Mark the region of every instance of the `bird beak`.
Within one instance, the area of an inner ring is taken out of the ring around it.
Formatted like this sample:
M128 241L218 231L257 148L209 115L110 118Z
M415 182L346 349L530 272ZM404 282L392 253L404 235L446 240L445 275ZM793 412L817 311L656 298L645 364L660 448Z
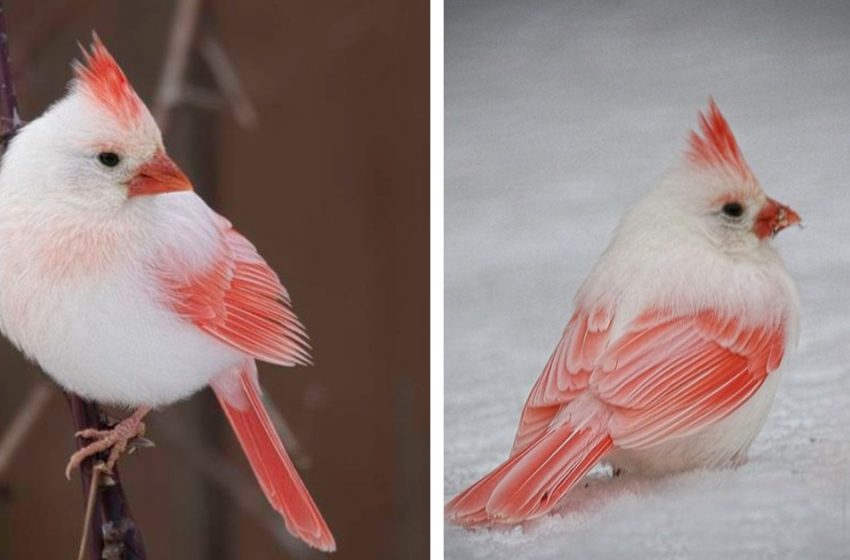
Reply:
M799 214L789 207L781 204L771 198L767 198L755 220L754 229L755 234L761 239L769 237L773 237L780 231L791 225L800 225L802 222Z
M191 182L174 162L163 151L156 153L154 157L139 168L135 177L129 182L128 197L159 194L180 191L192 191Z

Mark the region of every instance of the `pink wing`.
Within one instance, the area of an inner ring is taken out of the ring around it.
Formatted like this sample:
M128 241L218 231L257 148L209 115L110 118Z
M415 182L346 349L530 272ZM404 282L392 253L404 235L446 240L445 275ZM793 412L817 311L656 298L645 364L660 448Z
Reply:
M608 427L616 446L627 448L649 447L669 437L682 437L726 416L746 401L761 385L769 373L779 366L784 353L785 325L744 326L736 317L725 317L715 312L705 311L694 316L673 318L654 313L646 313L600 357L600 366L591 376L589 388L601 400L609 405L613 413Z
M648 313L635 320L615 342L610 339L611 314L602 310L587 312L580 310L571 318L563 337L526 402L510 458L446 505L446 516L458 524L473 526L494 523L513 523L545 514L613 447L636 448L651 446L671 437L684 436L728 415L745 401L760 387L769 372L778 367L783 356L784 325L744 327L738 319L707 311L691 316L672 317L659 313Z
M612 345L608 335L612 316L602 309L589 313L579 310L572 318L559 344L531 393L522 414L512 453L516 454L548 429L560 409L588 389L614 412L609 427L615 443L624 448L649 446L671 435L681 436L723 417L738 407L760 387L768 373L778 367L784 351L784 325L743 327L738 319L707 311L691 317L671 317L653 312L644 314Z
M310 363L309 346L304 328L291 309L289 296L275 273L259 255L253 245L233 228L227 220L220 218L222 240L220 254L211 267L201 273L178 279L166 273L160 274L176 312L204 331L224 342L260 360L286 366Z

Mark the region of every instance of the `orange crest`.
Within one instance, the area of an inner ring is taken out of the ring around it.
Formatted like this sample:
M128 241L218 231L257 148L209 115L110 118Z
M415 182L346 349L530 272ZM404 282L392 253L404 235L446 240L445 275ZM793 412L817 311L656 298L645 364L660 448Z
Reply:
M74 67L75 76L79 88L101 104L123 124L130 125L142 114L143 104L115 60L95 33L89 52L83 49L84 63L75 62Z
M699 113L700 129L701 135L694 131L691 132L689 140L690 145L687 155L692 162L702 166L723 167L739 174L744 178L750 178L752 174L744 159L739 147L728 123L721 113L713 99L709 99L709 106L707 114Z

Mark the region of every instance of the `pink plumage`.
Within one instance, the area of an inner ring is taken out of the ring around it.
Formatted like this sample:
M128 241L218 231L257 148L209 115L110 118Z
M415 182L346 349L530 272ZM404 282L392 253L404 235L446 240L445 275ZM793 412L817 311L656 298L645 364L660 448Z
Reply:
M748 168L727 123L712 100L707 115L700 117L702 135L692 134L688 155L624 217L612 242L576 297L576 310L526 402L509 459L446 504L447 519L465 526L516 523L545 514L601 460L620 470L657 474L697 467L740 464L764 420L775 392L775 371L781 363L788 342L796 337L798 309L796 289L769 240L776 232L800 220L794 211L766 197Z

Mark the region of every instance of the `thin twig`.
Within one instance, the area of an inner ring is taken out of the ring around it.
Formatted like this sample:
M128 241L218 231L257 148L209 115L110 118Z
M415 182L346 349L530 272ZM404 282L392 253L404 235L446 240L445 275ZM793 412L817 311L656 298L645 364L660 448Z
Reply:
M167 53L155 99L152 114L162 130L167 127L170 116L170 110L179 99L192 43L195 33L202 0L179 0L172 23Z
M84 518L82 533L77 560L84 560L85 554L85 546L87 542L89 533L90 525L94 511L95 500L100 482L100 476L104 468L104 463L98 463L93 469L93 473L89 487L89 491Z
M39 381L30 391L15 417L0 440L0 478L7 469L21 444L44 410L53 393L53 389L47 381Z

